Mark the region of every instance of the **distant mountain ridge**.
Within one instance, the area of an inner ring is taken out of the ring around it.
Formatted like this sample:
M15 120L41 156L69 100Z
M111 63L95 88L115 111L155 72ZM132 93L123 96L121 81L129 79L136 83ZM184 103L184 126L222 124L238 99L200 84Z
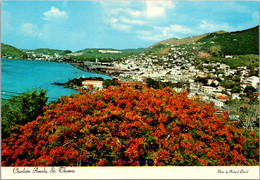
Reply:
M192 36L180 39L176 38L170 38L156 43L150 46L149 48L152 48L160 44L165 45L172 45L176 46L188 43L192 43L201 39L206 36L207 36L212 33L205 33L205 34L194 36ZM226 31L218 31L214 33L219 34L227 33Z
M195 36L188 37L180 39L176 38L171 38L161 41L150 46L149 48L153 48L161 44L164 45L172 45L176 46L188 43L191 43L196 41L208 35L210 33L206 33L206 34Z
M208 52L212 46L218 46L221 50L223 54L235 54L239 55L248 54L259 54L259 26L257 26L252 28L240 31L233 32L219 31L211 33L206 33L201 35L188 37L180 39L174 38L167 39L154 44L147 48L131 49L118 50L111 48L88 48L74 52L73 53L69 50L61 50L44 48L34 49L18 49L12 46L5 44L1 43L1 57L6 58L10 57L15 58L26 59L27 55L31 53L39 54L54 55L58 55L63 56L72 55L75 60L94 60L97 58L104 61L111 61L111 59L117 60L125 57L139 53L151 53L155 54L162 55L169 53L171 46L177 46L194 43L195 42L201 44L200 50ZM117 51L120 53L105 53L99 50L106 50Z
M198 42L202 44L201 46L201 50L207 51L213 46L219 46L222 51L223 54L236 54L240 55L245 54L259 54L259 26L255 26L255 27L240 31L230 32L223 31L219 31L211 33L206 33L201 35L188 37L186 38L181 39L173 38L167 39L154 44L149 47L150 49L157 48L161 48L161 51L165 50L170 46L175 46L184 45L190 43Z

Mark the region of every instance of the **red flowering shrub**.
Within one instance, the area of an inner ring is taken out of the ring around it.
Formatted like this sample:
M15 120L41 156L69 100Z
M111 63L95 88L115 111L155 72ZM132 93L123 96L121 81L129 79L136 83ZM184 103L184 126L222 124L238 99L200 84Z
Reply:
M196 99L187 99L187 92L177 93L169 88L158 90L149 89L139 90L129 87L120 86L114 89L110 87L106 90L99 91L93 94L82 92L71 97L62 97L56 105L52 104L46 107L43 115L23 126L17 127L16 133L12 133L9 137L2 142L2 166L121 166L153 166L168 165L189 166L212 165L216 166L237 165L258 165L259 144L256 135L250 131L237 128L234 123L228 122L228 114L224 113L220 116L216 115L213 104L202 103Z

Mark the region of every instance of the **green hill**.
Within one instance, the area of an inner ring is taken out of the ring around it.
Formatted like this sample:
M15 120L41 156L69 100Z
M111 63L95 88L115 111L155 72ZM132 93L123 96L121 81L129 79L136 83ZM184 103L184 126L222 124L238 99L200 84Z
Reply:
M27 57L27 53L33 53L37 55L45 54L46 55L55 55L55 54L63 56L70 55L72 60L87 61L95 61L97 58L101 61L115 61L119 60L128 56L135 55L140 53L151 54L164 55L169 53L172 45L176 47L187 47L198 46L197 51L202 51L212 53L211 51L215 49L219 51L219 55L238 55L255 54L259 54L259 26L242 31L230 32L220 31L212 33L208 33L196 36L193 36L181 39L173 38L167 39L154 44L148 48L130 49L120 50L109 48L87 48L73 53L69 50L61 50L44 48L34 49L35 50L29 49L20 50L12 46L6 44L2 44L2 57L6 58L10 57L15 58L24 59Z
M233 32L219 31L212 33L208 33L196 36L193 36L180 39L174 38L167 39L154 44L147 48L150 52L160 55L168 53L171 46L179 46L183 47L195 42L197 44L199 44L201 52L202 51L210 52L212 47L217 47L221 50L221 55L236 55L255 54L259 54L259 26L258 26L245 30Z
M167 45L165 46L170 45L177 46L189 43L192 43L201 39L204 37L205 37L211 33L207 33L205 34L200 35L196 36L193 36L180 39L174 38L167 39L154 44L149 47L150 48L158 48L158 44L159 46L162 45ZM225 31L219 31L215 33L221 34L219 33L225 33Z
M259 54L259 26L256 26L256 27L241 31L231 32L221 34L215 33L211 33L208 35L198 40L197 42L203 43L202 47L202 51L203 50L209 51L212 46L219 46L222 54L225 55L236 55L255 54Z
M134 49L128 49L120 50L108 48L101 48L103 49L97 48L86 48L88 49L84 49L71 54L72 55L71 58L75 60L92 61L96 61L94 60L98 59L101 61L114 61L119 60L122 58L137 54L145 51L145 49L144 48Z
M24 52L12 46L2 43L1 44L1 56L2 58L6 58L11 57L15 59L15 58L20 59L28 57L26 56L28 55Z
M40 48L38 49L25 49L21 51L26 52L28 52L36 54L40 54L51 55L56 55L54 54L61 55L66 55L72 52L69 50L60 50L54 49L44 48Z

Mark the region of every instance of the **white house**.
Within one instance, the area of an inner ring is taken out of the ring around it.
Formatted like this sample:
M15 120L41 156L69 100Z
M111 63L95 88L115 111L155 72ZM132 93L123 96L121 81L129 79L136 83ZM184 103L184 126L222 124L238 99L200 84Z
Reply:
M103 81L89 80L86 80L82 81L82 83L83 87L87 87L87 85L92 85L97 88L102 89L103 87Z
M228 59L232 59L234 57L230 55L226 55L225 58Z
M259 77L255 76L250 76L252 77L247 77L249 78L245 79L245 83L246 83L254 87L255 89L258 85L259 87Z

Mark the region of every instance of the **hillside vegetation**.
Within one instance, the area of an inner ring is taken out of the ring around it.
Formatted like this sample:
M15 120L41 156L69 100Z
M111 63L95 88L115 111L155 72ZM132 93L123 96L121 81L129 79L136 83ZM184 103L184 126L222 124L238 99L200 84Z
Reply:
M75 52L71 54L72 56L70 57L74 60L87 61L94 61L97 59L99 59L99 61L110 61L119 60L122 58L127 57L132 55L137 54L144 51L144 49L143 48L137 49L126 49L122 50L110 49L102 49L92 48L89 48ZM100 50L107 51L117 51L120 53L103 53L99 52Z
M12 57L14 59L22 59L27 57L27 54L24 52L10 45L5 44L1 43L1 57Z
M68 55L66 54L73 53L69 50L61 50L46 48L41 48L32 50L30 49L25 49L21 51L26 52L38 54L54 55L56 54L59 55Z
M236 55L255 54L259 54L259 26L256 26L256 27L249 29L241 31L225 33L221 34L216 33L212 33L198 40L197 42L203 43L202 50L206 50L209 51L212 46L217 46L221 49L220 50L223 55Z
M259 26L242 31L230 32L220 31L212 33L208 33L197 36L193 36L181 39L172 38L165 40L159 42L146 49L148 50L146 51L161 55L164 51L166 55L169 52L168 49L173 46L176 47L187 47L187 48L196 46L198 50L211 53L216 49L219 51L217 56L232 55L258 54L259 54Z
M95 61L97 58L100 61L105 61L109 62L113 61L117 61L123 58L133 55L137 55L143 53L147 55L149 54L160 55L158 56L166 55L171 52L171 47L190 47L192 52L192 47L197 46L196 50L212 53L213 51L213 56L216 55L222 57L225 55L238 55L255 54L259 54L259 26L256 27L242 31L232 32L219 31L217 32L204 34L180 39L174 38L167 39L154 44L147 48L131 49L119 50L108 48L107 49L101 48L89 48L74 52L73 53L69 50L60 50L44 48L34 49L28 49L20 50L10 45L2 44L2 57L7 57L25 59L28 57L26 53L31 54L33 53L37 55L41 54L44 55L50 55L52 56L57 55L69 57L70 59L78 61ZM114 51L119 51L119 53L102 53L98 51L108 51L106 50Z
M197 36L193 36L180 39L174 38L167 39L154 44L148 48L154 48L161 44L162 45L169 45L178 46L183 44L192 43L199 40L204 37L208 35L210 33L206 33L206 34L199 35Z

